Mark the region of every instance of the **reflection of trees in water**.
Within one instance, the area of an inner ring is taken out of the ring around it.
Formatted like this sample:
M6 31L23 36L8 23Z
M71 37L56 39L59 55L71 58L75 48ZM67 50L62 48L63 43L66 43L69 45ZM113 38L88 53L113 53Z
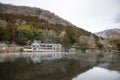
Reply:
M20 59L16 59L13 63L13 61L8 61L1 63L0 64L0 80L70 80L74 77L83 72L84 72L89 69L93 67L94 65L91 64L87 59L83 61L79 60L71 59L65 59L49 61L44 61L40 63L36 63L36 64L31 61L27 59L21 58L23 59L18 58Z
M0 63L0 80L71 80L72 78L77 76L77 75L86 71L97 65L107 63L111 64L106 67L105 65L104 67L109 69L120 70L119 65L120 67L120 59L119 61L120 54L113 54L115 55L108 54L110 55L102 54L103 55L99 54L96 55L92 54L80 54L82 55L76 54L78 55L74 55L68 58L67 57L65 58L54 60L47 60L43 61L40 63L34 63L28 58L19 58L14 61L9 61L9 60Z
M118 53L119 54L115 54L115 55L111 57L111 59L109 63L110 63L110 67L109 65L108 69L115 70L119 71L120 73L120 54Z
M99 62L99 66L105 68L112 70L120 71L120 54L118 53L111 53L113 54L110 53L108 54L101 55L103 56L101 57L96 56L99 57L96 59L100 59L97 61Z

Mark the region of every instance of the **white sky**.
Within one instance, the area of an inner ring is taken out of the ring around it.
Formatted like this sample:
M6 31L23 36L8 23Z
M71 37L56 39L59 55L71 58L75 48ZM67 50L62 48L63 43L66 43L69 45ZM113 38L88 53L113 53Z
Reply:
M120 28L120 0L0 0L0 2L12 4L17 5L21 5L28 6L37 7L48 10L65 19L69 21L78 27L79 27L91 32L97 32L102 31L106 29L116 28Z

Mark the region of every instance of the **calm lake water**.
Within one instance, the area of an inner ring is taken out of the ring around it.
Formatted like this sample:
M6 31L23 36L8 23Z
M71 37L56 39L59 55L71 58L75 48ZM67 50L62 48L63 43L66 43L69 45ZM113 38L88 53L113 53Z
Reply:
M72 79L75 80L120 80L120 73L117 71L107 69L98 67L95 67L81 74L74 78Z
M42 52L38 52L36 53L23 53L9 54L3 53L5 54L0 54L0 80L120 80L120 53L96 53L92 54L86 53L73 53L75 52L69 53L64 53L56 52L58 53L46 52L48 53Z

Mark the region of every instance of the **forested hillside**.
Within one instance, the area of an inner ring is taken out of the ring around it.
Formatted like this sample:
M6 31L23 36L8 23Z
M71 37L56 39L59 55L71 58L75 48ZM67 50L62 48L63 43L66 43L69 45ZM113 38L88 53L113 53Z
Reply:
M75 26L69 22L48 11L42 9L36 8L27 7L23 6L16 6L5 4L0 3L0 36L0 41L9 41L11 43L15 43L21 45L25 45L29 44L35 39L41 40L42 42L51 43L60 43L64 45L62 46L69 47L70 47L77 42L79 42L80 35L81 36L85 36L89 37L91 34L94 38L96 43L97 37L92 34L89 32Z

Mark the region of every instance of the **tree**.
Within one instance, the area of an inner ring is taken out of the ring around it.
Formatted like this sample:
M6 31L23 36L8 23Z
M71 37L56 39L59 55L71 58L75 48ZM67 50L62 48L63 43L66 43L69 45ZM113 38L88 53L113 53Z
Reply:
M3 41L9 41L10 39L10 34L11 36L8 26L7 28L7 23L1 22L0 23L0 40Z
M120 50L120 40L118 39L113 39L115 40L111 40L112 45L113 49Z
M17 36L16 40L17 44L22 45L26 45L29 40L32 40L36 38L39 38L41 34L42 30L41 29L37 29L31 25L28 24L24 21L20 22L15 23L16 27L17 27L17 31L15 32L17 32Z
M64 47L66 49L71 47L71 41L67 34L65 34L63 40L62 39L62 44Z
M76 42L76 41L73 36L75 35L73 34L74 28L70 26L67 26L66 31L67 36L68 36L71 41L70 45L71 44L72 44Z
M73 44L72 47L78 49L82 48L81 47L80 43L78 42L77 42Z
M83 49L88 48L88 42L89 38L90 37L86 36L82 35L84 36L80 36L78 40L78 41L81 46L81 48L85 48Z
M49 30L48 32L48 36L49 42L54 43L58 43L59 41L57 34L54 30Z
M104 45L100 43L98 43L97 46L99 49L103 49L104 47Z
M96 41L94 36L92 35L91 34L88 38L88 39L87 43L89 48L95 48L96 46Z
M119 43L117 45L118 50L120 51L120 40Z
M41 38L42 42L49 43L56 43L60 42L59 37L58 37L56 32L54 30L50 30L46 29L42 31Z

